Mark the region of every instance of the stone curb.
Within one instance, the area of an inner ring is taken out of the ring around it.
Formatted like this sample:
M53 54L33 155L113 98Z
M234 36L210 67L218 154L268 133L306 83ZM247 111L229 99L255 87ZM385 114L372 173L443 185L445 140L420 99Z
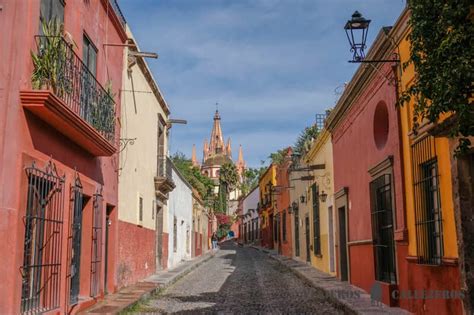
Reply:
M144 283L155 284L155 286L146 290L136 298L127 303L127 301L121 305L117 306L113 311L103 312L95 312L93 311L107 305L107 301L102 301L91 307L79 313L86 314L127 314L130 309L154 295L157 294L170 286L185 276L198 267L215 257L215 255L218 250L214 250L209 252L195 260L196 261L178 272L168 279L164 280L161 282L150 280L149 279L155 275L153 275L144 280L138 283ZM133 286L124 288L125 289L132 289ZM120 291L119 291L113 294L120 294ZM173 270L170 270L166 272L173 272Z
M281 265L289 270L293 273L305 283L310 286L324 292L329 301L337 307L343 310L347 314L358 314L362 315L375 314L394 314L407 315L412 313L400 308L394 307L381 306L373 305L369 294L364 291L363 290L348 284L346 285L340 282L335 285L327 287L319 284L314 280L310 279L305 273L285 263L285 260L301 263L288 257L286 257L273 253L269 250L252 245L251 247L264 253L272 259L276 261ZM356 299L343 299L335 296L334 292L338 290L343 291L352 291L361 295ZM308 268L312 268L309 264Z

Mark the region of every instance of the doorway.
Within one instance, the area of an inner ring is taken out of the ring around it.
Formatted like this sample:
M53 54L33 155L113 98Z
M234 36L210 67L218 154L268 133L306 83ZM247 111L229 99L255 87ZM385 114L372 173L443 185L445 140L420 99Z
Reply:
M347 250L347 246L346 223L346 207L344 206L338 208L339 234L339 249L340 273L341 281L348 281L348 269Z
M307 215L305 218L305 229L306 247L306 261L309 262L311 261L310 242L310 223L309 218Z
M112 214L114 207L109 205L107 205L106 209L105 234L105 256L104 261L105 261L104 282L104 293L107 294L108 292L108 271L109 261L108 263L109 255L109 249L110 231L112 220Z
M333 216L333 207L331 206L329 207L328 208L328 213L329 241L329 246L330 272L335 272L334 242L334 237Z
M300 239L299 230L299 210L294 210L294 221L295 239L295 256L300 256L300 242L299 237Z
M163 268L162 260L163 254L163 210L162 206L158 204L158 200L156 203L155 229L156 253L155 261L156 265L156 271L162 270Z

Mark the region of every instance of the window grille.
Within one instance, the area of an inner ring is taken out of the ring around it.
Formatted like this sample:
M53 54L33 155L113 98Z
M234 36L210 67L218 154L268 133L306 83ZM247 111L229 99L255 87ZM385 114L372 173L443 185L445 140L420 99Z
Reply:
M394 244L393 217L392 194L391 176L388 173L377 178L370 183L371 206L372 232L374 251L376 275L376 280L391 283L396 283L395 253Z
M78 303L80 284L80 265L81 247L82 225L82 218L84 202L83 191L83 186L77 173L76 173L74 182L71 188L71 204L69 233L68 240L69 241L68 248L68 262L69 262L67 278L68 278L70 299L69 300L70 306Z
M313 184L311 188L312 190L313 215L313 234L314 250L314 254L317 255L321 255L321 246L320 223L320 218L319 195L319 189L317 185Z
M93 297L99 295L100 289L100 280L102 257L102 246L103 212L103 204L102 187L94 194L93 203L93 217L92 234L91 275L90 295Z
M25 225L23 263L21 268L22 278L21 305L21 313L42 313L59 307L60 301L61 258L64 190L63 191L64 178L58 175L55 165L50 161L44 170L38 169L34 163L26 169L28 183L26 211L23 221Z
M439 174L436 154L435 139L431 136L427 136L412 145L413 174L414 188L415 218L418 262L421 264L440 265L443 254L442 212L441 207L439 185Z

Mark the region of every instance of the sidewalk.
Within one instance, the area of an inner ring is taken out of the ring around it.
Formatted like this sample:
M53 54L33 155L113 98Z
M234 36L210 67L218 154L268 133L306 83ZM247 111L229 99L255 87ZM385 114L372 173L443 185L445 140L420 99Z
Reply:
M252 245L251 247L262 252L267 253L269 257L275 260L292 271L297 276L309 285L325 292L328 298L334 303L341 306L347 314L388 314L407 315L412 313L400 308L394 307L389 307L381 303L373 302L369 294L361 289L346 282L341 282L335 277L320 271L308 264L285 256L279 255L276 250L271 250L257 246Z
M202 264L214 257L216 251L211 251L201 256L188 261L185 261L173 269L161 271L147 278L143 281L131 286L126 287L115 293L107 295L104 299L91 307L81 312L80 314L116 314L128 308L158 292L166 288Z

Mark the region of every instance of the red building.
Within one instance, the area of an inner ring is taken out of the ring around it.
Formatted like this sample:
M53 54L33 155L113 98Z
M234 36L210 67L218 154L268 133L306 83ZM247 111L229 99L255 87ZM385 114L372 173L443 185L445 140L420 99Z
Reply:
M0 75L0 188L0 222L1 256L0 273L5 275L0 288L0 314L35 313L74 313L93 303L107 292L112 292L116 289L117 221L117 150L119 134L116 122L120 112L120 88L122 83L123 61L123 47L110 45L125 43L127 39L117 5L106 0L73 1L53 0L5 0L2 5L1 16L5 26L2 44L2 59ZM47 27L42 27L40 15L45 22L54 20L63 25L58 33L54 31L53 22Z
M291 156L292 152L291 148L287 148L287 155L284 161L276 167L276 179L277 185L275 189L276 208L275 209L278 234L274 244L275 248L278 248L278 252L283 255L289 257L293 257L292 240L291 215L292 212L290 198L290 191L289 168L291 165Z
M378 63L374 67L361 64L328 119L327 126L332 135L334 166L334 181L336 220L337 258L337 274L340 279L347 281L369 292L374 288L381 290L383 303L394 305L398 302L389 294L406 280L403 276L406 269L405 248L407 237L404 203L399 118L396 106L396 80L391 63ZM377 37L368 55L366 60L389 59L393 55L392 45L386 33L390 28L384 28Z

